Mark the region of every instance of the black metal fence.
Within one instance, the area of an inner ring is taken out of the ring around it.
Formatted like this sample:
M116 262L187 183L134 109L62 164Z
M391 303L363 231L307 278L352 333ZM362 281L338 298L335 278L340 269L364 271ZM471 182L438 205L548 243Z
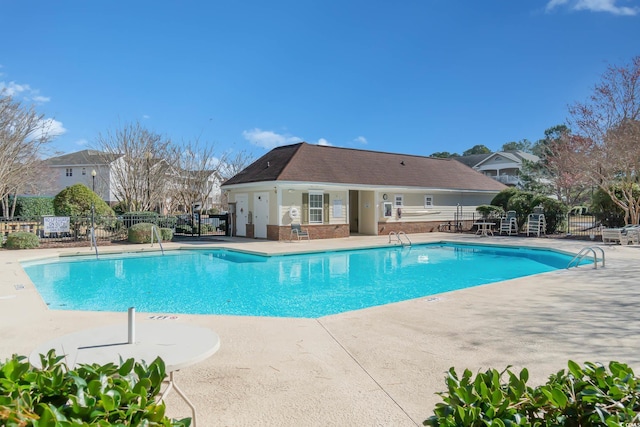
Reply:
M552 218L547 215L547 223L553 222L555 228L552 234L561 236L581 238L600 239L601 235L602 224L592 215L562 215ZM480 221L485 222L495 222L494 230L499 230L500 222L500 215L491 215L484 217L477 212L456 212L452 220L441 223L439 227L439 231L461 232L467 232L476 231L475 223ZM523 228L526 227L526 220L521 220L521 234Z
M42 242L73 242L90 241L91 226L94 225L95 236L97 240L121 241L127 239L128 228L138 223L151 223L163 228L169 228L173 230L174 236L194 238L212 236L227 236L230 229L228 215L195 215L162 216L151 213L149 214L127 214L120 216L75 216L71 217L9 218L0 217L0 236L4 242L9 234L19 231L35 233Z

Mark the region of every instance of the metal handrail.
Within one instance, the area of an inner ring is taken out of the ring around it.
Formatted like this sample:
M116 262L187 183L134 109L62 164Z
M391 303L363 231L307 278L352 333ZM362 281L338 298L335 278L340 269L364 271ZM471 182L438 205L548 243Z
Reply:
M151 229L151 245L153 248L153 240L154 234L155 234L157 241L161 249L162 255L164 255L164 250L162 244L162 242L157 228L154 224Z
M596 251L597 249L601 253L602 257L602 261L601 266L605 268L605 252L601 247L597 246L586 247L582 248L578 254L570 261L566 268L569 269L575 261L576 262L575 267L579 266L581 260L586 257L589 253L593 253L594 269L598 269L597 268L598 259Z
M91 227L91 242L95 250L96 258L98 258L98 254L97 241L94 227Z
M393 242L392 241L392 236L396 237L395 238L395 242L400 244L404 246L405 244L402 239L402 236L406 237L407 241L406 245L410 246L413 244L412 243L409 237L405 232L401 231L397 232L391 231L389 234L389 243Z

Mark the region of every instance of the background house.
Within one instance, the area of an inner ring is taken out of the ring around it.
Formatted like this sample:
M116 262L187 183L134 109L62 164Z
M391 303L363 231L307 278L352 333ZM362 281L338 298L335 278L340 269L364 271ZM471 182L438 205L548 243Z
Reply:
M74 184L81 183L94 190L103 200L112 205L118 202L113 193L113 186L111 177L112 169L115 163L123 160L121 155L112 155L94 150L84 150L50 158L45 161L46 166L50 169L53 177L53 182L50 196L54 196L64 189ZM95 177L91 174L95 170Z
M65 188L75 184L81 183L92 189L104 200L112 206L119 202L115 194L117 184L128 172L126 165L127 160L125 156L118 154L111 154L94 150L84 150L50 158L45 161L46 166L50 169L53 180L49 196L54 196ZM151 159L149 166L153 171L153 191L159 193L154 206L160 213L189 212L194 208L205 210L220 206L220 188L221 178L216 170L198 171L188 171L177 169L162 159ZM140 186L145 187L145 179L144 174L137 176ZM162 183L155 183L158 179Z
M487 154L479 154L459 157L455 157L456 160L506 185L519 187L521 186L520 173L522 169L524 161L536 163L540 160L538 156L521 151L503 151Z
M458 211L474 212L477 206L489 203L496 194L507 187L455 160L314 145L303 142L273 149L223 184L222 188L228 198L234 224L234 235L275 240L289 239L291 223L298 222L307 225L312 238L346 237L353 234L378 235L401 231L408 233L429 232L437 229L439 224L451 220Z

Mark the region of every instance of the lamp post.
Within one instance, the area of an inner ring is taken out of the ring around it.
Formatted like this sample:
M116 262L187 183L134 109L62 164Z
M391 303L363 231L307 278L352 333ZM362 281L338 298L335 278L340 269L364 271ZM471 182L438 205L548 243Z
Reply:
M91 241L90 246L91 244L91 248L93 248L95 239L95 222L94 217L95 205L93 201L92 200L91 207L91 235L90 237ZM96 170L94 168L91 173L92 179L92 190L95 195L95 178L97 174Z

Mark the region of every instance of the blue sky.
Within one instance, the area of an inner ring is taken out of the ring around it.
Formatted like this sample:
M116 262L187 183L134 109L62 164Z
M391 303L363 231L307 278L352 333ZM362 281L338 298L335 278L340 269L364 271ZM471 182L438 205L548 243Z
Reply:
M345 147L423 155L439 151L461 152L479 143L497 151L505 142L541 139L546 128L565 122L569 103L585 100L609 64L624 64L640 53L640 0L381 0L203 1L174 1L72 0L62 1L0 0L0 39L0 87L52 118L58 134L53 148L66 153L94 147L96 135L139 119L147 128L179 142L198 139L215 145L217 151L246 150L259 157L274 146L303 141Z

